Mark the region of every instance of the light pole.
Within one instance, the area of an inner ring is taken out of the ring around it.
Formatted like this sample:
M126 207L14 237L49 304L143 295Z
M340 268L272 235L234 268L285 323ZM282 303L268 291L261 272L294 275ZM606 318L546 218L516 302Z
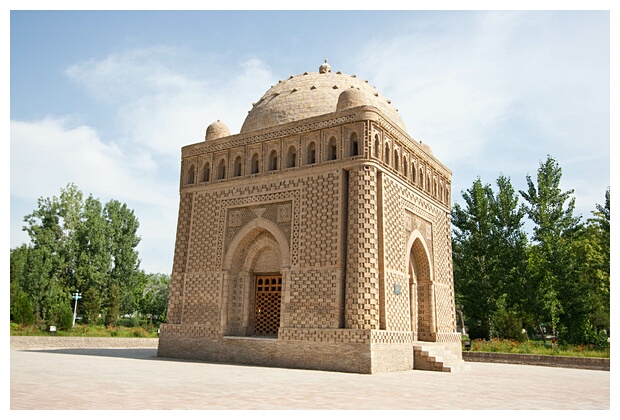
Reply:
M82 297L78 289L76 292L72 294L73 300L75 300L74 307L73 316L73 320L72 327L74 327L76 318L77 303L80 298Z

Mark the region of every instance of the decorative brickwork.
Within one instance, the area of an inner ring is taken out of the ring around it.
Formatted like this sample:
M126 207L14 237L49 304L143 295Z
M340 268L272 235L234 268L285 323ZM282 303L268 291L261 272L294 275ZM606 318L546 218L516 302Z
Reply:
M306 328L302 329L288 328L281 328L279 332L279 340L286 341L301 341L318 342L344 344L346 343L363 344L370 344L371 340L371 330L331 329L318 329Z
M339 173L334 170L309 177L305 181L301 210L299 246L300 248L298 265L302 268L334 266L339 264L338 244L340 217L339 213L340 185Z
M338 283L342 281L340 271L332 269L305 269L292 271L290 275L290 286L288 292L288 302L283 306L289 318L286 327L297 328L338 328L339 320L338 316L340 303L338 299L338 294L333 292L338 289Z
M240 134L231 135L226 125L218 121L207 128L205 141L182 148L179 213L167 321L161 327L158 355L225 362L369 373L437 367L413 351L419 341L438 342L460 356L460 336L456 332L450 229L451 172L434 157L428 145L412 140L393 106L365 81L345 74L332 74L325 63L319 73L307 73L279 82L254 104Z
M377 172L375 168L370 166L361 166L351 170L349 174L349 191L348 198L349 206L348 223L346 281L346 303L345 310L346 328L359 329L379 329L379 260L377 239L378 235L377 204Z

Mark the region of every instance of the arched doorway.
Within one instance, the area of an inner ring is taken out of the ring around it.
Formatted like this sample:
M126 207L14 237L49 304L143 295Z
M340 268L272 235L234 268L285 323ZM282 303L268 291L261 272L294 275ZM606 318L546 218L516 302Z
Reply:
M224 276L223 312L224 334L230 336L256 336L277 337L279 327L282 325L281 314L285 281L288 277L288 262L289 256L288 243L284 235L276 225L259 217L246 225L231 242L223 262Z
M433 292L431 264L428 251L420 233L416 231L412 236L409 242L408 268L409 272L410 304L411 326L414 336L414 340L425 341L435 341L435 309Z

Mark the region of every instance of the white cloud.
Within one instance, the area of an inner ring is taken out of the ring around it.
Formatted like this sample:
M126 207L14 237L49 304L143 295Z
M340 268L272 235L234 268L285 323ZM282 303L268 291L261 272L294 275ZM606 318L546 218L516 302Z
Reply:
M605 189L609 183L609 30L604 13L560 12L478 12L452 15L449 19L427 20L423 26L413 20L408 30L396 37L384 38L379 34L357 53L356 61L362 65L358 72L375 84L400 112L411 136L430 145L436 156L454 171L454 199L460 200L460 191L469 187L478 174L486 182L493 183L500 173L511 176L516 189L523 188L525 174L535 174L539 164L550 153L563 168L563 187L569 189L574 188L579 213L587 213L603 200Z
M49 117L42 120L30 122L20 121L11 121L11 195L25 199L31 199L55 194L68 183L72 182L85 191L105 197L113 197L123 200L130 199L145 203L163 205L166 201L165 195L156 190L148 194L142 193L145 187L151 184L148 179L156 175L157 164L146 154L129 155L117 144L104 142L99 136L94 128L83 125L72 127L69 118L57 118Z
M171 272L178 206L178 186L181 146L203 141L206 127L218 119L228 124L232 133L238 132L252 102L257 100L273 80L269 67L259 60L253 59L234 64L235 69L226 69L221 63L215 64L217 77L205 71L204 77L197 77L197 68L180 66L179 54L169 48L157 47L141 50L130 50L107 56L100 60L90 60L70 66L66 74L117 116L106 126L94 127L76 123L77 117L50 117L35 121L11 121L11 247L29 240L19 229L21 217L33 210L38 197L58 195L61 189L72 181L86 194L91 193L102 200L117 199L128 204L135 212L141 224L139 234L143 237L138 249L147 271ZM115 138L102 138L102 132L115 132ZM88 121L89 115L80 115L79 121ZM218 80L221 74L231 74L230 78ZM203 66L210 68L211 62L203 62Z
M112 199L127 203L134 211L140 222L139 235L143 238L138 248L142 260L146 262L147 270L169 272L172 267L171 256L173 252L178 202L177 178L167 179L159 174L159 166L144 153L135 155L127 153L122 144L104 143L94 128L86 126L73 126L71 120L48 117L44 120L31 122L11 121L11 248L28 241L27 235L21 231L21 218L35 209L37 197L58 196L62 188L72 181L85 195L92 194L104 203Z
M91 60L70 66L66 74L77 83L84 86L96 98L105 100L117 108L118 124L122 127L124 142L135 142L166 159L179 160L181 146L204 140L204 134L207 126L218 119L227 124L232 133L238 132L252 103L260 97L273 78L268 67L259 60L253 59L238 63L234 68L226 68L218 57L208 57L198 61L192 59L190 54L162 46L152 48L136 49L110 55L100 60Z

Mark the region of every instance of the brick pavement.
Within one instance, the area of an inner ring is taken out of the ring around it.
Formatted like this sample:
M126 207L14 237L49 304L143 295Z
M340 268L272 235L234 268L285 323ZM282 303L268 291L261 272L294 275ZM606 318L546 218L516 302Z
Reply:
M414 371L369 375L216 364L157 358L155 348L104 348L14 349L10 351L10 406L11 410L32 409L40 410L53 409L193 409L197 410L216 409L267 409L271 410L288 409L318 410L327 409L360 410L383 409L398 410L421 409L427 410L502 409L554 410L559 409L610 410L610 372L548 367L500 364L472 363L469 371L453 373Z

